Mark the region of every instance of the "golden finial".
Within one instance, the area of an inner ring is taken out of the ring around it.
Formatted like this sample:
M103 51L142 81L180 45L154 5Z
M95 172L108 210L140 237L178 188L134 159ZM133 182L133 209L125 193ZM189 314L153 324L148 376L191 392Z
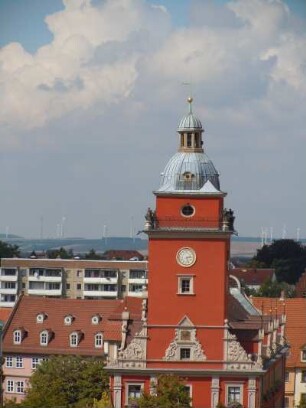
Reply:
M192 105L193 99L190 95L190 98L189 96L187 100L189 104L189 113L192 113Z

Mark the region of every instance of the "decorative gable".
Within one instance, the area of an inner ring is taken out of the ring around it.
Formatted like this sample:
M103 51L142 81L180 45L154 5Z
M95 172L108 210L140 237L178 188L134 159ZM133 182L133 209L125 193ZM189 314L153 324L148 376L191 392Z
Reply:
M184 361L188 360L193 361L202 361L206 360L206 355L205 355L201 345L196 336L196 330L193 324L189 318L186 315L180 322L177 329L175 329L175 335L173 341L169 345L165 353L164 360L169 361Z

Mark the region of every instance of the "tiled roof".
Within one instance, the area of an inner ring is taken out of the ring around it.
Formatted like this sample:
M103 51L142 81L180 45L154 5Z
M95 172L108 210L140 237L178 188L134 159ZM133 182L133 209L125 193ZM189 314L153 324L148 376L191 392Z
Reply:
M278 313L278 314L285 313L286 317L285 336L291 347L287 359L286 367L301 367L306 368L306 362L301 362L301 348L306 345L306 298L300 298L276 299L253 297L253 303L258 309L262 309L264 314L267 315Z
M0 308L0 321L4 324L6 323L13 309L11 308Z
M144 259L144 256L139 252L135 250L108 250L103 253L103 257L106 259L111 260L113 259L130 260L133 258L138 258L140 261Z
M262 285L266 280L271 279L272 279L275 272L275 270L273 269L268 269L246 268L235 268L230 270L230 274L236 277L242 282L243 282L247 285Z
M103 349L94 348L94 337L96 333L102 332L105 340L121 342L121 312L125 306L130 313L130 318L134 322L128 327L132 332L134 324L138 327L138 323L141 319L141 303L142 299L134 298L127 298L124 300L104 300L60 299L29 296L22 296L16 306L9 321L4 333L3 344L3 351L12 353L15 352L43 354L70 354L93 355L102 355ZM13 331L22 326L27 333L21 344L17 345L13 343ZM51 330L53 335L51 340L47 346L40 346L40 332L44 330ZM77 347L70 347L69 340L69 335L73 332L82 331L82 339ZM92 316L99 314L103 318L95 326L91 321ZM47 317L42 323L37 323L36 316L40 313L45 313ZM65 325L64 318L68 315L73 315L72 325ZM115 321L112 317L112 315L117 318Z

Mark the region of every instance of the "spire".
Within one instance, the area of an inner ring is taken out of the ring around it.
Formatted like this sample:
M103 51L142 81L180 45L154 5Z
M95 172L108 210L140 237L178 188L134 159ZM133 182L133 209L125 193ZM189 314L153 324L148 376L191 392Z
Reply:
M201 121L193 114L192 107L193 98L190 95L187 99L189 106L189 112L184 116L180 122L178 129L178 133L180 134L180 142L179 151L190 152L203 152L202 134L204 130L202 126Z
M187 100L189 104L189 114L192 114L192 105L193 99L190 95L190 98L189 96Z

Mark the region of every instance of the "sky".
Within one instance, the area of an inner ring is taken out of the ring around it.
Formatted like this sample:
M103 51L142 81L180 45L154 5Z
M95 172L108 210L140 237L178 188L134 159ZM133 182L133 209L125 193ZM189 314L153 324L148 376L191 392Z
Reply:
M178 147L177 125L188 109L186 100L191 92L194 98L193 109L204 125L204 148L220 174L221 188L228 193L225 206L235 210L235 224L240 236L259 236L264 231L275 238L306 237L306 159L306 2L301 0L98 0L0 0L0 231L28 237L56 237L61 233L67 237L129 236L143 228L146 209L155 205L154 191L159 185L161 172Z

